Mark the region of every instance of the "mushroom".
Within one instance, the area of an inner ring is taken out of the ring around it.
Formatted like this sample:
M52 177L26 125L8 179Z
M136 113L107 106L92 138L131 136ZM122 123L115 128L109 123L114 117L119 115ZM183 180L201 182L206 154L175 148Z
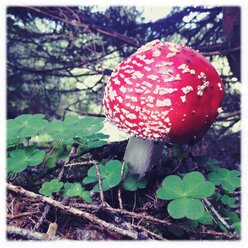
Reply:
M109 82L105 88L104 99L105 116L119 128L131 134L124 156L124 160L129 166L129 171L133 174L138 174L141 179L153 165L157 164L161 156L165 142L177 144L189 144L198 140L210 127L218 114L224 95L224 86L220 77L215 69L207 59L198 52L186 46L168 42L162 43L158 40L154 40L141 47L132 55L120 63L112 73Z

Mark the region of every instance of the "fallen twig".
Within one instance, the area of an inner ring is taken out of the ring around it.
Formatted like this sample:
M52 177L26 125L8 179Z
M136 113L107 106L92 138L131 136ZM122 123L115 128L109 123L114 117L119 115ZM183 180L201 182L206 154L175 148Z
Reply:
M227 229L228 230L232 230L232 229L224 219L217 211L209 201L205 198L203 200L207 206L218 219Z
M71 163L65 164L64 167L68 167L81 166L87 166L94 165L98 162L97 161L91 160L90 161L86 161Z
M77 209L73 207L63 205L62 203L55 200L49 197L46 197L35 193L24 189L24 188L10 184L7 184L7 189L23 195L27 197L33 198L40 201L44 202L58 209L62 210L67 213L86 219L89 221L102 227L109 231L115 232L123 236L129 237L129 238L137 240L138 238L138 233L134 231L131 232L118 227L113 224L100 219L94 215L81 210Z
M142 226L138 225L132 224L133 227L137 229L145 232L151 236L152 237L159 240L167 240L165 239L161 236L153 232Z
M98 184L99 186L100 198L103 206L105 204L104 193L103 194L102 184L100 171L97 162L95 165L96 169L96 173L98 178Z
M10 234L19 235L24 237L30 240L59 240L60 238L55 236L51 236L45 233L42 233L29 230L13 226L8 225L7 228L7 232Z
M121 183L118 189L118 197L119 205L120 209L123 209L123 206L121 194L121 185L122 185ZM121 172L121 177L123 181L124 167L125 169L125 162L122 163Z

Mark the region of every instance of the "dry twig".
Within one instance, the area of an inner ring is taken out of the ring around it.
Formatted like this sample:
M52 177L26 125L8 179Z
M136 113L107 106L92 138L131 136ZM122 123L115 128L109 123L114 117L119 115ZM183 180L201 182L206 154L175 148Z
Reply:
M50 236L47 234L33 231L17 227L8 225L7 228L7 232L10 234L19 235L24 237L30 240L56 240L61 239L55 236Z
M35 193L24 189L24 188L10 184L7 184L7 189L15 192L30 198L33 198L39 201L41 201L50 205L67 213L86 219L91 222L98 225L103 228L111 232L115 232L123 236L129 237L129 238L137 240L138 238L138 233L134 231L131 232L118 227L113 224L100 219L94 215L81 210L77 209L73 207L63 205L62 203L55 200L49 197L46 197Z

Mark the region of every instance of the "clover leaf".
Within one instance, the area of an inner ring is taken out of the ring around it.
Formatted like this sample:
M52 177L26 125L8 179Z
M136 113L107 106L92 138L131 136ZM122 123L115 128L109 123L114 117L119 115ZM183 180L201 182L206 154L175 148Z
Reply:
M76 124L78 120L78 117L74 116L68 116L70 117L66 117L64 121L62 121L55 119L47 126L46 131L48 133L52 136L54 140L61 140L66 144L73 142L73 138L75 133L74 127Z
M175 219L179 219L185 217L189 219L195 220L200 218L203 215L204 211L204 206L201 202L201 201L197 199L189 198L183 197L185 198L176 199L170 202L167 209L170 216L174 218Z
M128 191L136 191L137 189L141 189L145 188L147 184L147 180L143 178L144 179L138 180L138 176L134 175L135 176L128 176L122 186L123 188L124 189Z
M76 116L68 116L62 121L54 119L47 127L46 130L53 138L55 140L61 140L66 144L68 144L72 142L76 139L80 141L81 143L83 138L98 133L103 127L102 121L103 122L105 118L89 117L80 118Z
M80 196L81 197L88 203L92 203L92 198L91 200L90 192L85 190L85 188L80 185L82 184L78 183L65 183L64 186L64 196L72 197L76 196Z
M162 187L157 190L156 193L157 197L163 200L172 200L167 207L168 212L173 218L177 219L185 217L194 220L199 219L203 215L204 211L204 206L202 202L197 198L203 198L211 196L215 190L213 183L206 181L203 175L199 172L190 172L185 175L182 180L179 176L172 175L165 178L162 183Z
M229 206L231 208L237 207L235 203L235 198L231 197L228 196L228 195L224 195L220 197L221 202L225 205Z
M10 158L7 159L7 168L9 172L20 172L24 170L29 166L35 166L42 163L44 159L45 155L45 152L41 150L35 149L32 147L28 147L30 148L22 149L18 149L10 152Z
M240 172L237 170L229 170L225 168L219 168L219 169L215 171L208 174L209 181L213 182L216 185L221 185L223 189L227 190L228 191L234 191L235 189L240 187Z
M101 175L102 188L104 192L105 191L116 186L120 183L122 178L121 175L121 169L122 165L120 161L116 160L112 160L108 162L107 162L105 166L101 164L99 166L99 171ZM88 171L87 175L89 175L87 177L83 179L83 183L86 184L98 182L98 179L95 166L92 166ZM99 186L100 185L96 184L93 189L94 192L99 192ZM128 169L126 165L125 164L124 171L124 175L126 174Z
M54 193L59 192L63 186L63 182L59 182L59 180L57 179L52 179L52 180L48 182L48 181L43 183L41 189L40 187L39 193L45 196L49 196L53 194Z
M85 117L79 119L75 127L75 132L77 136L81 137L85 137L93 135L100 131L103 127L103 122L105 119L106 118L98 117Z
M18 143L19 139L22 139L31 137L36 135L45 128L48 123L48 121L44 119L45 115L41 114L35 114L33 115L29 114L25 114L19 116L14 119L11 119L7 121L7 137L8 145L12 145Z

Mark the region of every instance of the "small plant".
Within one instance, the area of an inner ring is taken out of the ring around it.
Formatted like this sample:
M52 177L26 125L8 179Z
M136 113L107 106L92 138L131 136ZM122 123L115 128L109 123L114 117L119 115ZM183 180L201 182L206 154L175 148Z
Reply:
M63 186L64 183L63 182L59 182L57 179L53 179L50 181L44 182L42 185L41 190L40 188L39 193L45 196L49 196L53 194L54 193L59 192Z
M234 191L235 189L240 187L240 180L239 175L240 177L240 172L236 170L229 170L225 168L218 168L213 172L209 173L208 176L209 180L215 184L216 185L221 185L223 189L227 190L228 191Z
M204 204L198 199L209 197L214 193L215 189L214 184L205 180L204 176L198 172L191 172L184 175L183 180L178 176L174 176L174 175L166 177L162 183L162 187L158 189L156 193L158 198L165 200L171 200L167 207L168 212L172 218L179 219L185 217L189 219L196 220L200 218L204 213Z
M124 190L131 191L136 191L138 189L143 189L145 188L147 184L147 180L144 178L143 178L140 180L138 180L138 176L134 175L130 176L128 176L122 186Z
M7 171L10 172L21 172L25 170L28 166L34 166L38 165L42 163L45 157L45 152L41 150L36 149L33 147L29 147L27 148L14 150L9 153L9 157L7 160Z
M90 195L90 192L84 189L86 188L82 187L80 183L65 183L64 186L64 196L71 197L76 197L78 196L84 198L82 199L88 203L92 203L92 199Z
M101 175L102 185L102 187L103 191L107 191L107 190L116 186L122 181L121 172L122 165L120 161L116 160L112 160L108 162L107 162L105 166L103 164L99 164L99 171ZM99 192L98 178L95 165L94 167L93 165L88 171L87 175L88 176L83 179L83 183L85 184L89 184L93 183L96 185L92 188L94 192ZM127 166L125 166L124 172L124 176L127 172Z

